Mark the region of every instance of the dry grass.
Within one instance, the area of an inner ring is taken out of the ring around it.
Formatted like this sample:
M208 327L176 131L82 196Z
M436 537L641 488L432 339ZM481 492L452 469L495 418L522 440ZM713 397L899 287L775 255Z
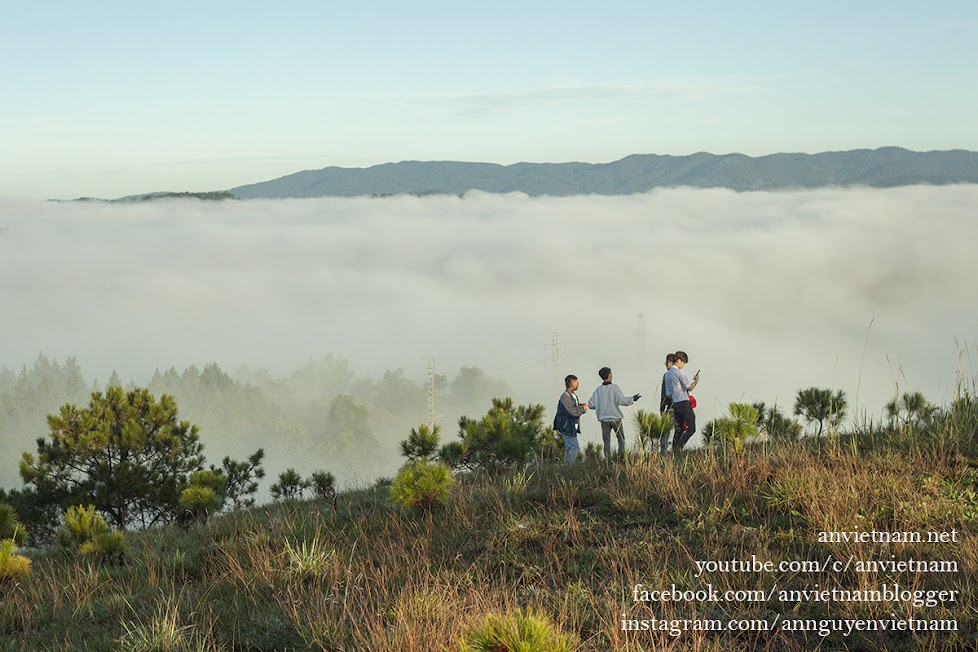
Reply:
M953 437L937 436L912 442L870 438L858 441L803 442L776 448L750 447L737 456L701 451L663 460L658 457L610 464L595 460L569 468L542 464L501 478L478 473L462 477L447 508L418 512L393 508L384 487L341 494L337 513L320 502L268 506L219 518L190 529L147 532L133 538L128 567L117 568L64 558L53 551L35 554L30 580L1 590L0 636L27 650L118 650L121 642L169 632L188 649L457 650L468 631L486 623L488 614L506 615L528 610L545 616L584 650L770 650L861 649L871 650L972 649L978 619L974 598L978 546L973 535L978 515L976 462ZM958 633L854 633L848 637L784 632L622 632L621 618L771 618L775 615L812 618L887 618L892 614L958 619ZM823 588L877 588L883 581L914 589L957 589L959 602L924 609L886 603L787 604L776 600L738 603L632 602L632 587L737 590L770 592L773 588L813 588L816 582ZM836 558L956 559L959 573L706 573L696 578L695 560L818 560ZM959 543L890 545L867 543L824 544L816 541L819 530L959 530Z

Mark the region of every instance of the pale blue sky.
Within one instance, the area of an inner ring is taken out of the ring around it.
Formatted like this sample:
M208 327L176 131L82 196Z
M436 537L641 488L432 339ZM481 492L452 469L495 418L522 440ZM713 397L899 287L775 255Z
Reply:
M0 29L0 196L66 198L86 195L108 197L158 190L215 190L324 166L364 166L399 160L452 160L513 162L611 161L633 153L686 154L701 151L758 155L782 151L816 152L895 145L918 150L978 147L978 4L969 0L937 2L607 2L603 3L317 2L4 2Z

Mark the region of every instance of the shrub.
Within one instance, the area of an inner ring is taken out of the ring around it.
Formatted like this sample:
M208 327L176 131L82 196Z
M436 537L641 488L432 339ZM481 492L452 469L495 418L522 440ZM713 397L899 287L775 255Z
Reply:
M217 493L211 487L198 484L192 484L181 492L180 505L192 514L192 519L195 520L201 519L205 520L209 514L219 509L220 502Z
M701 427L700 431L706 445L709 446L715 446L719 441L717 426L717 420L711 420Z
M729 415L717 419L713 431L713 439L732 446L735 452L741 452L747 440L758 436L759 432L758 425L759 412L755 406L744 403L730 403L728 407Z
M8 582L17 582L25 578L30 572L31 560L23 556L16 554L16 545L13 540L8 539L0 541L0 584Z
M660 414L654 411L640 409L635 412L633 417L638 433L638 443L640 451L643 455L654 452L656 444L660 442L663 438L667 438L674 430L674 423L670 411Z
M840 390L833 394L829 389L812 387L799 390L794 407L794 415L803 417L807 422L819 424L816 434L816 439L820 438L827 421L831 427L839 427L846 413L847 403L844 391Z
M776 405L766 409L763 418L763 428L770 440L775 441L796 441L801 435L803 429L801 424L783 414Z
M601 446L595 442L589 441L581 452L579 457L583 461L600 461L603 457L603 450Z
M494 398L490 409L479 421L463 416L458 420L460 447L442 448L442 460L455 466L463 466L470 469L483 468L493 471L503 467L519 466L530 460L532 456L541 454L544 440L553 436L552 428L543 426L544 407L540 405L516 406L511 398L500 399Z
M311 476L310 481L314 494L319 498L332 499L335 495L335 477L331 472L321 471L316 471Z
M927 401L922 392L905 393L899 398L895 398L885 405L885 411L890 420L891 427L895 430L912 434L914 429L929 426L933 423L938 413L938 408Z
M117 530L96 534L92 539L80 545L79 552L84 556L90 556L101 562L121 564L125 563L125 556L128 551L128 545L123 532Z
M316 497L323 500L327 500L331 503L334 513L337 508L337 496L335 486L335 477L331 472L321 471L317 471L312 474L309 481Z
M276 500L296 500L302 497L303 493L310 488L312 483L308 480L302 478L293 468L289 468L278 476L278 481L270 486L270 490L272 497Z
M24 545L27 541L27 531L21 523L15 510L9 505L0 503L0 540L7 539L11 540L17 545Z
M962 442L974 454L978 453L978 395L968 392L963 392L954 400L949 408L941 412L939 416L945 428Z
M404 507L427 509L437 505L447 505L455 481L448 466L444 464L419 460L406 463L400 470L391 484L390 493L391 499L397 504Z
M470 630L465 637L460 647L460 652L501 652L505 651L520 652L572 652L574 644L569 637L563 634L546 618L531 611L520 610L517 614L505 617L498 617L492 614L487 615L485 623Z
M233 460L229 457L223 458L221 469L217 471L226 479L224 502L229 504L235 509L254 506L259 485L259 480L264 479L265 473L262 463L264 456L264 449L259 449L244 461Z
M100 561L123 564L128 547L124 533L120 531L111 529L102 516L96 513L93 505L71 507L63 513L63 525L56 534L57 543L67 551L76 551L84 556L88 556Z
M94 505L84 506L79 505L67 509L63 515L63 525L56 534L57 541L63 548L74 549L91 540L97 535L108 532L110 528L102 516L96 513Z

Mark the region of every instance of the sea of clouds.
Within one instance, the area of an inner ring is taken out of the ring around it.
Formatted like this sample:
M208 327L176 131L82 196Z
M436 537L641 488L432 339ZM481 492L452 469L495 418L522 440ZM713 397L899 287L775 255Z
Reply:
M720 189L668 189L630 196L527 197L520 194L218 202L175 200L125 204L0 200L0 364L16 370L43 352L52 357L76 356L87 376L106 379L114 368L124 378L144 383L154 369L216 361L231 371L245 364L285 375L309 357L333 353L370 374L402 367L410 377L422 372L429 356L444 370L472 364L510 382L519 400L555 405L565 373L580 376L582 399L598 384L597 369L608 364L625 392L646 394L639 407L655 407L665 353L683 348L690 355L689 373L701 368L699 422L716 417L730 401L761 400L790 408L797 389L811 385L844 389L863 414L878 417L894 391L921 391L935 403L952 399L959 378L973 385L976 374L978 243L978 185L741 193ZM598 427L585 418L586 439L599 440Z

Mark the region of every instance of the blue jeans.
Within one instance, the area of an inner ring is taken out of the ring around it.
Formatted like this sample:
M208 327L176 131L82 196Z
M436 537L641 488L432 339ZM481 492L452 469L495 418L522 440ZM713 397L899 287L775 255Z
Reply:
M579 450L578 436L575 434L571 435L562 432L564 441L564 463L569 464L574 463L578 456Z

